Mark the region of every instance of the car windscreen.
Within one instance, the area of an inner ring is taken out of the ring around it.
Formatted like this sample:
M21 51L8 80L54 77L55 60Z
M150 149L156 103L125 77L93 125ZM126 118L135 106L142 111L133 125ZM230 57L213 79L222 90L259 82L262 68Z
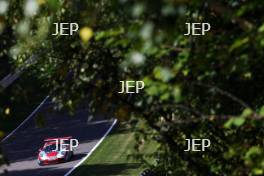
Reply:
M60 147L61 146L56 146L56 144L53 144L49 145L44 148L44 152L47 153L58 150Z

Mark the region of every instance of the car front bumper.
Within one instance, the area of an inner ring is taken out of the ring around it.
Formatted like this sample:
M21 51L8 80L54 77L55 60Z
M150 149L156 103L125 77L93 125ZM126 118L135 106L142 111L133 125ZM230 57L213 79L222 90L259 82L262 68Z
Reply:
M63 158L58 158L54 159L49 159L41 160L43 159L38 159L38 163L41 165L55 164L60 163L65 161L65 159Z

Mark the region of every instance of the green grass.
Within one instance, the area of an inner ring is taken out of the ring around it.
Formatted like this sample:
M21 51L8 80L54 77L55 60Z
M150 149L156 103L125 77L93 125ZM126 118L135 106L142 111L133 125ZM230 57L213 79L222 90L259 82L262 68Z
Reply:
M105 138L105 139L102 143L86 161L73 172L72 176L88 176L86 175L93 176L137 176L145 169L144 164L132 159L128 157L134 150L133 150L135 142L134 134L131 130L127 129L121 129L121 127L117 127L109 136ZM151 153L155 149L156 145L151 145L149 144L144 146L143 153Z

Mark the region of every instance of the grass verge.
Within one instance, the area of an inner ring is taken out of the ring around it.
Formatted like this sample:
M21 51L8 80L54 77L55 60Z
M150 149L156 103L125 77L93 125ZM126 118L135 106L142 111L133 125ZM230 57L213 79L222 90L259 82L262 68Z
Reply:
M115 128L105 139L102 143L90 157L80 166L75 170L71 176L88 176L86 175L93 176L138 176L144 169L144 164L128 157L134 152L134 145L136 141L134 137L134 132L130 129L125 128L124 129L122 125ZM142 152L146 153L150 153L154 151L157 146L149 143L144 145Z

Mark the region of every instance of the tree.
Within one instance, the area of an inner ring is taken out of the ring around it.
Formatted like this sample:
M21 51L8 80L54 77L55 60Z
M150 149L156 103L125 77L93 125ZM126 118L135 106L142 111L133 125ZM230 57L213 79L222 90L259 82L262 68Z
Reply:
M141 131L140 140L155 140L161 145L153 155L158 160L152 167L160 175L262 175L264 171L263 142L263 88L262 84L263 76L263 41L264 27L262 14L264 6L256 0L248 1L233 0L215 1L179 1L175 0L161 1L113 1L101 0L85 2L80 0L72 1L37 1L29 0L24 3L12 0L9 4L8 14L3 23L15 34L14 45L8 49L13 63L18 67L24 66L28 57L33 54L38 55L40 59L36 62L25 64L30 68L30 72L39 78L54 97L54 101L58 102L63 106L73 109L82 99L90 99L89 106L92 111L114 111L117 118L121 120L134 117L144 119L147 124ZM183 152L186 138L210 138L213 146L205 153ZM142 93L135 95L128 95L118 94L121 80L144 80L146 87ZM55 30L56 22L77 22L80 26L79 35L65 36L55 36L51 35ZM204 36L184 36L187 22L209 22L213 28Z

